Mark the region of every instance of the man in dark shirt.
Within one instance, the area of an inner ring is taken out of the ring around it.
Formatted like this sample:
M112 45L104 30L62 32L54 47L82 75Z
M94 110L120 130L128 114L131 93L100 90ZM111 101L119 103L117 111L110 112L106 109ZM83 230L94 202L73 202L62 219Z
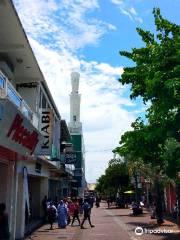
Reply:
M93 225L92 225L90 217L91 213L91 207L88 201L88 199L85 199L83 207L84 215L84 217L81 224L81 229L84 229L84 226L83 225L86 219L87 221L87 218L89 223L91 227L91 228L95 226Z

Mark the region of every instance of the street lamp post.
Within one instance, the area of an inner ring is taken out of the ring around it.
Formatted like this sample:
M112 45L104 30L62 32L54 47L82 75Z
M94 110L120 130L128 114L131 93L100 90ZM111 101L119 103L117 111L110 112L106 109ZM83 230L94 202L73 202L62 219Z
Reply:
M140 201L140 193L139 189L140 181L140 174L137 172L134 173L135 187L135 195L136 203L139 203Z

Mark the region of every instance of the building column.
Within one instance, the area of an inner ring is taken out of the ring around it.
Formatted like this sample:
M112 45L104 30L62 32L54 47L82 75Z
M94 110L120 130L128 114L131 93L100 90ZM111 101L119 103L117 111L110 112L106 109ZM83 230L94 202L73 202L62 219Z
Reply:
M17 183L18 183L16 167L16 162L11 162L9 166L9 191L10 189L9 194L8 200L9 198L9 203L8 203L10 207L9 222L9 228L11 239L15 239L16 221L16 214L17 206L16 208L17 200Z
M48 197L48 190L49 188L48 177L43 177L42 176L41 181L40 185L41 183L40 188L40 203L41 203L45 195ZM43 217L43 210L41 205L40 208L41 209L40 212L41 217Z
M18 239L22 239L24 237L25 227L25 198L24 185L23 174L22 172L18 174L18 184L17 199L17 203L16 222L16 238Z

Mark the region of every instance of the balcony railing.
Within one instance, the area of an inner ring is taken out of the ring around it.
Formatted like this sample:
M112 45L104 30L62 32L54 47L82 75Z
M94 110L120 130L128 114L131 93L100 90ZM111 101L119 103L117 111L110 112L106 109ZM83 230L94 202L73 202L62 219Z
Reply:
M35 113L33 113L29 106L27 104L22 98L12 85L4 74L0 71L0 98L6 98L6 97L12 102L13 102L26 118L28 118L33 125L38 129L38 119Z

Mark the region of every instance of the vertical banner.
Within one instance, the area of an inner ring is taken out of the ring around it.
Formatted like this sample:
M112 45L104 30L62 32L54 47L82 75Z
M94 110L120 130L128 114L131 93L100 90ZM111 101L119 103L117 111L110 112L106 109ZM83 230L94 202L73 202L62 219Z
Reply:
M40 155L47 155L51 156L52 148L52 140L53 131L52 133L53 125L53 113L52 109L41 109L40 112L40 132L41 134L43 139L40 145L39 154Z
M31 214L30 215L30 210L29 195L28 180L28 174L27 167L24 167L23 169L23 173L24 187L25 201L25 205L27 202L27 208L29 217Z
M60 120L58 119L54 119L53 137L52 147L51 160L55 161L59 161L60 159Z

